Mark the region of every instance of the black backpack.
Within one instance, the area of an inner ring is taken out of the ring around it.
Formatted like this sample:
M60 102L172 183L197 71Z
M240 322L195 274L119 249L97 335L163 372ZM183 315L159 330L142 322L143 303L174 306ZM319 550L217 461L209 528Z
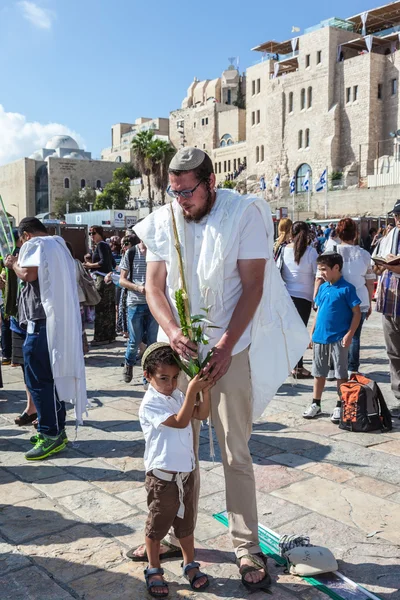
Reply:
M340 388L341 408L341 414L339 428L355 432L367 432L379 430L388 431L392 429L392 421L391 414L384 399L381 391L377 383L364 376L357 374L353 374L350 378L348 382L341 384Z

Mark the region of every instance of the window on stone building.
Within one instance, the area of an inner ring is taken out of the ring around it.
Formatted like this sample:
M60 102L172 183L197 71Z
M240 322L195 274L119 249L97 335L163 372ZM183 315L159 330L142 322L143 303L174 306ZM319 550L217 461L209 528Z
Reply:
M317 64L321 64L322 60L322 51L317 51Z
M234 158L233 165L234 170L236 170L237 166L237 160L235 159Z
M298 147L300 150L303 146L303 131L301 130L299 130L298 135Z
M196 128L196 122L193 123L193 128Z
M96 182L96 188L102 188L102 183L100 179L99 178Z
M262 163L264 160L264 145L262 145L261 148L261 157L260 159Z
M220 147L224 147L227 145L231 145L233 144L233 140L231 135L229 134L224 134L221 139L220 142Z
M352 88L348 87L346 89L346 103L350 103L351 99L351 89Z
M208 125L208 117L204 120L206 121L206 125Z
M305 163L300 165L296 173L296 193L303 193L307 191L303 188L303 183L308 173L309 189L312 190L312 172L310 166Z
M85 179L81 179L80 183L80 187L83 189L84 187L85 189L86 183Z
M231 170L231 162L232 161L228 160L228 172L232 171Z
M229 88L227 91L227 104L230 105L232 101L232 96L231 91Z
M67 178L64 178L64 187L65 189L69 189L70 187L70 182L69 178L65 177Z
M261 80L259 79L257 79L257 93L258 95L261 91Z
M397 79L395 78L391 80L391 93L392 95L396 95L397 93Z
M207 144L203 143L203 150L206 149L206 145Z
M312 107L312 88L311 85L308 89L307 94L307 107L310 108Z
M305 64L306 68L309 68L310 66L310 61L311 57L309 53L307 56L306 54L305 60Z
M176 123L176 125L178 129L182 127L184 127L184 121L182 120L177 120Z
M252 80L252 95L255 95L256 91L256 81L254 80Z
M252 114L252 126L256 125L255 124L255 111L253 111Z
M305 147L308 148L310 144L310 130L307 128L305 131Z
M305 109L306 97L306 92L304 88L301 91L301 97L300 102L301 110L303 110Z
M382 91L382 84L380 83L378 83L377 92L377 97L378 99L382 99L383 96Z
M258 163L260 159L260 155L259 146L257 146L256 149L256 163Z
M358 98L358 87L357 85L353 87L353 102L357 100Z
M227 163L228 162L224 161L224 173L228 172L227 171Z
M293 112L293 92L290 92L288 98L288 112L291 113Z
M205 123L205 119L203 118L202 118L202 125L203 127Z
M218 163L219 167L219 173L221 173L221 162Z
M260 122L260 110L257 110L257 121L256 121L258 125Z

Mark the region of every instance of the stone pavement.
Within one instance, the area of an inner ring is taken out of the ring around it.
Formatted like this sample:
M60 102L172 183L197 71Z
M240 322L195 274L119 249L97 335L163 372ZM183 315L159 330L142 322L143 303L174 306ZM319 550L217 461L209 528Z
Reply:
M42 463L31 464L24 460L23 453L28 447L32 428L17 428L12 421L24 408L25 396L19 369L3 368L5 386L0 395L0 600L62 600L82 598L89 600L141 600L147 597L143 583L143 565L124 558L127 549L142 542L146 508L142 457L144 446L137 415L143 393L139 367L131 385L121 383L123 345L121 341L112 347L91 352L87 360L87 382L92 409L75 442L71 411L68 424L69 446L65 451ZM396 420L394 430L387 434L359 434L343 432L328 419L335 402L334 386L330 384L323 404L324 416L310 423L302 419L301 413L312 397L310 380L293 387L286 383L270 404L263 419L255 424L251 444L258 493L259 521L280 533L308 534L313 543L329 546L338 558L341 572L388 600L400 600L400 420ZM166 576L170 583L170 599L220 599L247 598L248 594L238 580L226 528L213 519L213 513L224 510L224 478L218 455L215 464L209 458L208 429L204 427L200 452L202 475L199 522L196 533L199 560L213 579L208 595L194 594L180 576L180 561L165 562ZM388 369L379 317L376 313L364 327L361 371L370 374L380 384L391 408L397 408L389 387ZM270 560L274 582L272 593L277 600L318 600L329 598L296 577L286 575ZM249 597L256 600L266 597L262 592Z

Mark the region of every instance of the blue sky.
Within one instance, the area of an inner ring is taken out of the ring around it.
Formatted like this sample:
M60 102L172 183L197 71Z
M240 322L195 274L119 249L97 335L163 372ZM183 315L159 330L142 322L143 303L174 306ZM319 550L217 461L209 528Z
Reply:
M333 3L314 0L277 2L262 0L204 0L197 2L174 0L137 1L133 0L0 0L0 164L31 152L54 132L73 132L97 158L102 148L110 145L110 127L117 122L132 122L138 117L168 116L169 111L178 108L194 76L200 79L217 77L228 64L228 57L239 56L241 71L261 57L249 49L269 39L282 41L290 38L292 25L305 28L333 16L344 18L381 4L367 0L336 0L334 9Z

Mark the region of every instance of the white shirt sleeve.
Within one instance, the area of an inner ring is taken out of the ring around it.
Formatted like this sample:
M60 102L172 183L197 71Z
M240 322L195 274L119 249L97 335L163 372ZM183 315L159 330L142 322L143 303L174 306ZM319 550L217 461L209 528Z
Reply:
M245 211L241 219L240 226L240 237L238 259L266 259L270 258L267 235L263 219L261 214L257 207L253 204Z
M147 403L143 408L143 414L146 420L156 429L157 429L172 415L177 413L172 412L170 408L158 402L154 399Z
M311 248L310 251L309 256L313 271L314 275L317 275L317 270L319 274L319 271L317 263L318 254L315 248Z
M146 262L162 262L163 260L162 258L157 255L153 253L147 248L146 255Z

